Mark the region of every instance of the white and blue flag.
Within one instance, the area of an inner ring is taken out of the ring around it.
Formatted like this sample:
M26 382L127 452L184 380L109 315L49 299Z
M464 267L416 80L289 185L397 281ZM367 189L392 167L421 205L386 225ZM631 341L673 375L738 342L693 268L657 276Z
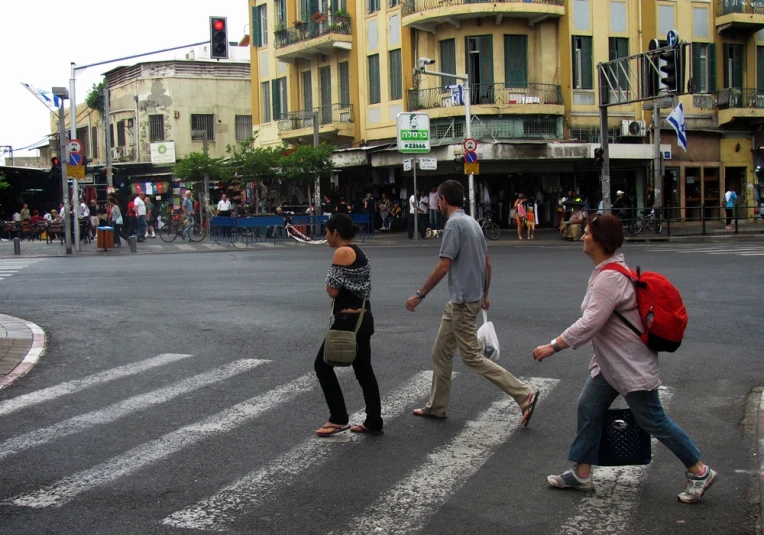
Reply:
M683 106L681 102L671 113L667 119L668 122L676 132L678 145L686 152L687 150L687 141Z
M60 106L61 100L59 97L46 90L37 88L27 83L21 82L22 85L27 89L50 110L53 111L58 112Z

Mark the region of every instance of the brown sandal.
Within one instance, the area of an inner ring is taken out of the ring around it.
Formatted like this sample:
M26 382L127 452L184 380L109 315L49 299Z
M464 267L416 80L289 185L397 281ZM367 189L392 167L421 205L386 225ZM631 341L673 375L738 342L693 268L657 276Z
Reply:
M316 435L323 438L332 436L338 433L343 432L351 428L350 424L342 425L334 424L330 422L327 422L319 429L315 431Z
M447 418L446 416L439 416L431 413L429 409L425 408L417 409L414 410L412 414L415 416L443 420Z

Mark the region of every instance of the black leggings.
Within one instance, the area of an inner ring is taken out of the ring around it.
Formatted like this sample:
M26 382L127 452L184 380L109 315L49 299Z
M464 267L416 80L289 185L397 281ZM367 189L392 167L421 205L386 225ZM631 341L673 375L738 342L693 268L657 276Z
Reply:
M358 354L352 365L358 382L362 389L366 407L366 418L363 425L372 431L383 430L383 421L381 415L381 405L378 384L371 365L371 354L370 339L374 332L372 312L367 311L357 336ZM314 368L330 411L329 422L339 425L345 425L350 422L342 392L333 367L325 364L323 360L324 343L322 343L315 360ZM353 330L357 319L357 314L337 314L335 318L334 329L343 330Z

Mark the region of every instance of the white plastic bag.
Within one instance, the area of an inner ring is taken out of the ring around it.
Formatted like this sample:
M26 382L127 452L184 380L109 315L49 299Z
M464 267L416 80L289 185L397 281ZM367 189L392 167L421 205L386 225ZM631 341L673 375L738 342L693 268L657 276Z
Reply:
M498 361L500 356L500 347L497 335L493 323L488 321L487 311L482 309L483 321L483 325L479 328L477 333L480 346L484 356L490 360Z

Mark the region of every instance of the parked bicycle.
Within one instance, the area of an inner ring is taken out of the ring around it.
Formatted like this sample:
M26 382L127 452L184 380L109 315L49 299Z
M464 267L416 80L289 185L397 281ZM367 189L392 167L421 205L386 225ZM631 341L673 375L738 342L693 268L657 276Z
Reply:
M477 221L486 236L491 240L495 240L499 239L501 232L499 225L497 223L493 222L491 218L492 215L489 211L484 218L479 218Z
M629 227L630 234L636 235L646 229L649 230L656 230L657 234L662 234L663 228L662 220L656 216L654 209L648 214L644 215L640 218L634 220Z
M192 219L187 218L182 224L176 216L173 216L172 220L163 226L159 231L161 239L166 242L172 242L180 235L184 240L187 235L190 242L201 242L206 236L206 229L202 226L195 223Z

